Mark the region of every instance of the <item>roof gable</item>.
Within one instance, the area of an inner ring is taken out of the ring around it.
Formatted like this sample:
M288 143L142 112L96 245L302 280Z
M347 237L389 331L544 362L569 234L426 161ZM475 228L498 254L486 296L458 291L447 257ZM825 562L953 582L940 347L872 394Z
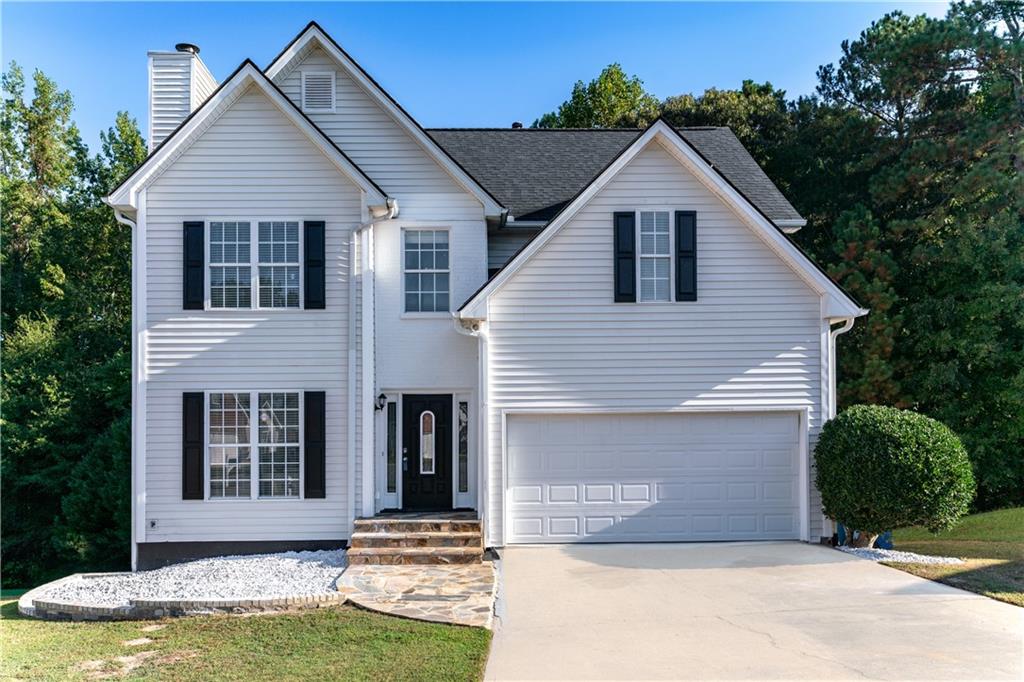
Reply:
M346 74L421 147L460 187L474 196L483 204L485 215L498 216L505 212L505 206L493 195L421 127L418 122L315 22L310 22L282 51L265 70L266 75L276 83L283 79L314 49L318 47L331 57Z
M515 221L548 221L627 146L643 133L640 129L493 129L428 129L428 133L433 137L489 188L508 208ZM728 127L690 127L676 129L684 138L782 229L799 228L805 221L754 160Z
M772 221L718 171L677 131L659 119L621 152L551 220L549 224L510 261L504 268L463 304L456 315L464 318L481 319L486 317L486 300L518 272L520 268L556 234L645 148L653 141L659 142L686 168L713 193L734 210L741 220L796 272L811 288L826 298L823 310L823 317L856 317L868 312L863 309L783 234Z
M369 205L385 205L387 194L371 179L275 86L252 61L246 60L200 107L193 112L117 187L105 199L106 203L121 210L135 210L138 193L147 186L178 157L243 94L251 87L256 87L266 95L268 99L332 161L336 168L367 194L367 200Z

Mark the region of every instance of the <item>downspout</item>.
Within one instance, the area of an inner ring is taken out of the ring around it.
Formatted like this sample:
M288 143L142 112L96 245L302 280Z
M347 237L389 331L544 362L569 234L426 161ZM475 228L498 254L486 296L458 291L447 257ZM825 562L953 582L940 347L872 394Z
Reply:
M490 546L490 536L487 517L487 509L489 494L486 484L490 433L488 428L489 414L488 379L487 369L488 365L488 331L486 321L460 318L457 313L453 313L454 330L465 336L476 337L478 341L477 427L477 459L476 476L478 516L483 520L483 538L485 547Z
M132 370L131 393L131 403L132 407L131 418L132 425L131 432L130 461L130 489L131 501L130 514L131 542L130 559L132 572L138 569L138 547L137 526L138 518L137 503L139 492L136 481L138 451L136 434L137 420L146 418L138 414L135 408L140 397L138 386L139 361L141 351L139 340L138 320L135 313L137 308L138 288L135 283L137 265L134 261L138 245L137 222L128 218L121 210L111 207L114 211L115 220L120 224L128 227L131 231L133 261L131 282L132 330L131 356Z
M851 330L854 324L854 318L845 318L842 326L834 329L830 328L829 337L828 359L829 365L829 402L827 419L835 418L837 412L837 389L836 358L837 354L836 347L836 340L838 336Z
M356 255L362 232L373 227L377 223L392 219L398 215L398 205L396 199L386 198L387 211L384 215L376 217L371 216L369 220L358 225L351 233L349 261L348 312L348 373L347 380L348 394L347 415L348 419L346 428L348 464L348 506L351 511L349 533L353 531L356 512L355 507L355 472L356 442L355 427L357 419L357 398L356 394L357 362L356 339L357 334L355 273L356 269ZM373 310L363 310L363 315L374 314Z

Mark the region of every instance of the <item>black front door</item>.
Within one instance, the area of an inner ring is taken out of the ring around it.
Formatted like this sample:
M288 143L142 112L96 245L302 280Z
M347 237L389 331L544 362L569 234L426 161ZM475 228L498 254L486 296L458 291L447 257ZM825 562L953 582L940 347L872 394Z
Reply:
M451 510L453 505L451 483L452 439L451 433L452 413L452 395L405 395L403 399L403 490L402 507L406 510Z

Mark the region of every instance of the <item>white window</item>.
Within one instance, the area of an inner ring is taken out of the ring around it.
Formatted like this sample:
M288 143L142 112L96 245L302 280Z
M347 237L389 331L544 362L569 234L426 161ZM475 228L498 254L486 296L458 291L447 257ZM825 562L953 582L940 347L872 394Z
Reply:
M301 304L300 230L298 221L246 221L209 221L208 267L209 271L209 307L215 309L251 309L298 308ZM251 248L255 241L257 249Z
M435 474L435 416L433 412L428 410L420 414L420 474Z
M263 308L299 308L299 227L298 222L279 221L269 222L260 221L258 225L258 268L259 306Z
M330 112L335 110L335 72L302 72L302 96L303 110L314 112Z
M669 211L639 211L640 246L639 279L640 301L671 301L671 240Z
M404 288L406 312L449 312L450 269L449 260L449 235L447 230L404 230Z
M209 398L209 448L210 498L249 498L251 494L251 446L250 394L246 393L210 393Z
M211 222L209 232L210 303L212 308L251 308L251 227L249 222Z
M209 499L299 498L301 483L301 437L300 430L301 396L300 392L210 392L208 396L208 439ZM252 466L252 448L257 448L257 467ZM257 408L257 419L252 419L252 405Z
M299 393L259 393L259 472L259 497L298 497L300 473L299 410Z

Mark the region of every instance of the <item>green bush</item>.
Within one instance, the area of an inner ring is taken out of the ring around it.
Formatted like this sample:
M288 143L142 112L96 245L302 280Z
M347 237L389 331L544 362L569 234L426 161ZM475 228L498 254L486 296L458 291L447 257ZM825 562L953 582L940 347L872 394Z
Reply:
M815 449L816 479L826 513L833 519L861 532L862 544L871 545L878 534L893 528L922 524L934 533L949 528L968 511L975 492L975 483L967 453L959 438L942 423L914 412L879 406L859 405L845 410L824 426Z

